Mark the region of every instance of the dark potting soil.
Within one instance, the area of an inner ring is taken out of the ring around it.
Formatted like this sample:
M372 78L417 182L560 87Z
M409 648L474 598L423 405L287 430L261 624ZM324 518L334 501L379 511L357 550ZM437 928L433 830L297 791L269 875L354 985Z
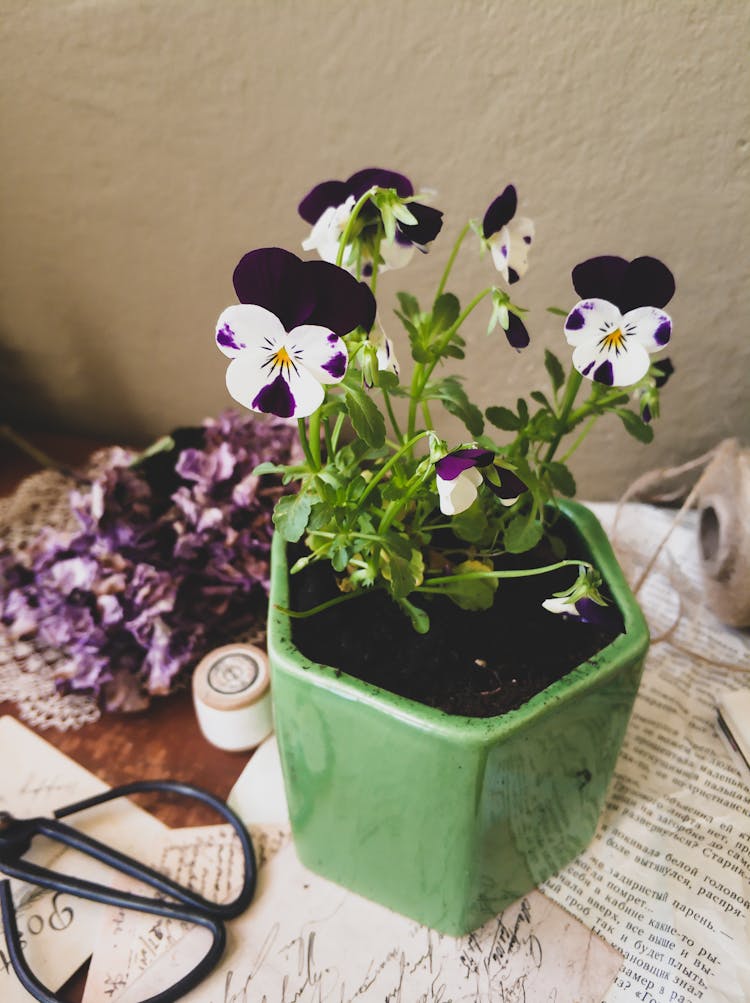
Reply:
M572 584L577 573L574 566L544 575L500 581L493 609L480 612L465 612L444 596L417 596L417 603L430 614L430 630L425 636L416 633L402 610L380 590L332 608L305 620L292 620L294 645L310 660L333 667L392 692L455 715L488 718L513 710L603 648L625 629L614 604L608 607L608 623L603 627L545 611L541 601ZM339 594L332 569L324 563L312 565L291 577L291 608L305 610ZM496 567L533 567L555 562L556 557L543 545L528 554L496 560ZM581 543L569 532L568 553L569 557L584 557Z

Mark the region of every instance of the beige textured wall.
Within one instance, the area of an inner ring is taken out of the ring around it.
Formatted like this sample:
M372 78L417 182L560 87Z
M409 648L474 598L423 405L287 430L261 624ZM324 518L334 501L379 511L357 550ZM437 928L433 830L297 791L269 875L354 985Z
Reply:
M538 223L531 271L518 290L519 302L531 308L532 345L522 357L484 336L485 316L470 327L472 384L482 405L525 392L541 380L544 345L566 352L558 321L543 311L546 304L571 305L570 267L592 253L655 254L669 263L678 278L672 357L679 372L667 392L654 446L638 446L609 418L581 451L576 466L583 495L610 498L645 467L687 459L730 433L750 439L748 273L750 4L744 0L629 0L526 0L32 0L0 0L0 406L17 421L141 440L224 407L224 361L212 345L213 324L221 309L234 300L230 275L238 257L250 247L278 243L296 250L306 228L296 216L296 202L314 182L374 164L396 168L437 189L448 222L431 255L381 281L384 296L407 284L426 295L464 218L482 213L490 198L510 179L520 188L523 210ZM466 254L457 270L459 292L487 284L491 264Z

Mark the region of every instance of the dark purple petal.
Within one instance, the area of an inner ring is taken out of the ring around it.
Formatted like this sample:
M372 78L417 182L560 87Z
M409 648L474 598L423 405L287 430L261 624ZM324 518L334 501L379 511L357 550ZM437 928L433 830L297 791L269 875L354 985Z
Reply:
M487 466L494 461L494 455L493 451L477 448L466 448L451 453L439 460L435 465L436 473L442 480L449 481L455 480L461 473L470 468Z
M672 328L671 321L665 319L656 330L653 336L655 342L662 347L668 343L671 337Z
M234 286L240 303L260 305L277 316L287 331L308 321L316 303L316 294L312 274L303 266L311 264L303 261L295 255L281 248L272 247L256 249L244 255L236 267L233 276Z
M628 263L625 259L615 256L599 256L587 260L575 266L572 272L572 282L576 291L582 299L595 298L601 298L613 303L620 308L620 295Z
M518 351L528 346L530 339L528 332L523 322L520 317L513 313L509 313L509 321L508 328L505 332L508 343Z
M614 382L614 377L612 363L608 360L606 360L593 372L593 380L602 384L609 386L613 386Z
M345 353L340 352L335 355L327 362L322 365L322 368L326 370L334 379L341 379L346 371L348 358Z
M417 224L405 224L397 221L397 240L401 235L409 242L417 245L424 246L433 241L440 231L443 224L443 212L432 207L417 203L408 203L408 209L417 220Z
M217 344L223 347L238 351L246 347L244 343L239 342L235 333L228 324L224 324L221 329L217 331L216 338Z
M652 413L650 408L648 405L644 405L641 412L641 417L643 422L647 424L651 423L652 417Z
M365 168L352 175L344 184L346 188L347 195L351 194L357 199L373 186L388 189L393 188L402 199L414 195L414 190L411 181L403 174L385 169L377 168Z
M625 259L614 256L600 256L586 261L576 266L572 273L573 286L581 298L601 298L615 304L622 313L644 306L664 307L674 295L675 287L674 277L668 268L659 260L648 256L639 257L628 263Z
M513 284L519 281L520 277L517 271L510 266L508 269L508 279L509 283Z
M579 309L575 308L568 316L565 322L565 328L572 331L579 330L585 325L585 319Z
M675 291L675 280L670 270L657 258L642 256L631 261L626 270L620 294L620 302L614 301L623 313L641 306L650 306L662 308L670 301Z
M483 220L482 229L484 238L488 239L495 233L499 232L514 216L517 208L517 194L514 186L510 183L504 190L490 205L486 211Z
M252 402L252 407L263 412L273 414L282 418L287 418L294 415L295 407L295 401L288 384L282 376L278 375L273 381L262 388Z
M500 485L495 484L489 478L484 481L487 485L497 497L504 499L515 499L528 489L526 484L513 472L504 468L495 468L500 478Z
M304 220L312 225L316 222L328 207L336 207L344 203L349 193L345 182L334 180L330 180L321 183L316 186L303 198L298 207L299 214Z
M571 616L570 619L585 623L594 624L616 631L622 631L623 627L622 616L614 605L610 604L605 606L599 604L587 597L583 597L575 603L575 607L578 612L579 617Z
M670 358L663 358L652 364L652 368L659 371L659 375L655 374L655 384L657 388L663 387L667 382L675 370Z
M358 281L346 271L327 262L314 260L304 262L306 276L312 283L315 293L314 307L306 319L306 323L324 326L341 337L360 326L369 331L374 323L377 306L374 296L366 284Z

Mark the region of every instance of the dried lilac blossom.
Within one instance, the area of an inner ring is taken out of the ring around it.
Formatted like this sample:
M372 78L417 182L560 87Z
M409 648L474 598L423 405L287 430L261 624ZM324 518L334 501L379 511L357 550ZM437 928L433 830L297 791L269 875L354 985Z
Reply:
M108 468L88 489L71 492L70 505L80 527L72 535L46 529L22 555L0 551L0 620L12 637L36 636L39 643L65 652L69 656L61 665L59 684L69 690L90 690L101 696L108 711L138 709L148 703L148 695L167 694L208 649L264 622L266 616L273 506L282 488L252 474L260 461L294 462L294 431L285 421L260 419L228 412L196 429L179 429L173 434L174 447L133 465L133 454L115 449Z

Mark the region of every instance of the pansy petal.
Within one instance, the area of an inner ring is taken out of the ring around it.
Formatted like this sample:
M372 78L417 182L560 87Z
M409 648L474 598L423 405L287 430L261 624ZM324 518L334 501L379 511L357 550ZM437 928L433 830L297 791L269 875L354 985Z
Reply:
M569 598L553 596L542 602L543 608L552 613L567 616L574 616L578 617L580 615L576 607L575 603L571 602Z
M500 479L500 483L496 484L493 477L488 477L485 482L490 489L502 503L507 506L513 505L521 495L528 490L527 486L514 472L504 468L495 468Z
M517 195L515 187L510 183L504 190L489 206L483 218L482 229L484 238L488 239L508 224L515 214L517 206Z
M515 314L509 312L508 317L508 326L505 332L508 343L514 348L519 351L528 346L530 339L528 332L521 318Z
M507 227L502 227L488 240L488 244L494 266L502 274L506 281L508 281L508 262L510 251L510 235Z
M314 306L308 316L303 319L305 323L325 327L342 336L360 326L369 331L374 321L377 307L374 296L366 284L358 281L343 269L324 261L304 261L306 276L313 286L315 293Z
M478 487L482 479L480 474L475 468L466 470L453 480L443 480L439 475L436 479L437 487L440 500L440 509L443 514L450 515L458 514L469 508L477 498Z
M534 224L529 218L521 218L511 222L508 227L510 238L510 247L508 259L509 277L511 272L515 272L516 281L525 275L528 270L528 257L529 247L534 235Z
M283 418L309 416L320 406L324 397L323 387L301 364L296 367L274 368L272 372L259 368L243 353L232 361L227 371L226 378L227 387L231 396L244 407L262 413L271 413Z
M289 354L299 365L307 369L319 383L334 384L342 380L347 370L348 356L345 342L329 329L311 325L303 325L290 332L287 343Z
M583 376L608 386L630 386L636 383L647 373L650 364L648 352L642 345L632 339L627 339L618 351L589 342L578 345L573 352L572 361L574 366Z
M462 473L473 468L486 466L493 462L495 454L489 450L478 448L463 448L450 453L436 462L435 466L438 477L443 480L450 481L455 479Z
M301 244L303 250L309 251L313 250L318 252L323 261L335 263L339 248L339 239L341 232L337 225L338 216L340 207L332 206L325 210L313 227L311 233Z
M675 372L675 368L670 358L663 358L652 363L652 369L656 388L661 388L667 383L669 379Z
M641 344L650 354L659 351L669 342L672 330L672 322L670 316L655 307L645 306L630 311L623 316L623 330L626 335Z
M299 214L304 220L312 225L316 223L326 209L339 205L345 201L349 193L346 183L338 180L328 180L317 185L303 198L298 207Z
M672 272L658 259L646 255L630 261L624 276L618 305L623 312L630 311L642 306L651 306L662 309L670 301L675 291L675 282Z
M347 194L353 194L356 200L369 189L375 186L386 189L393 188L402 199L414 194L413 186L410 180L404 175L397 172L379 168L365 168L352 175L345 183Z
M269 342L274 345L283 339L285 333L282 324L274 314L259 306L239 304L231 306L224 310L220 316L216 328L216 336L217 346L228 358L234 358L242 352L250 352L259 366L261 358L267 354Z
M382 240L380 246L380 254L382 261L380 267L380 271L394 270L407 266L413 257L415 252L415 244L410 241L398 240L400 235L397 231L397 239L393 241Z
M316 301L316 293L313 283L313 276L304 269L313 262L304 262L294 254L278 247L256 249L244 255L236 267L233 276L235 290L241 303L261 306L277 316L287 331L308 321Z
M439 233L443 224L443 212L433 207L417 203L408 203L409 212L415 217L417 222L413 224L397 223L397 227L409 241L420 246L424 246L433 241Z
M603 299L619 306L620 294L628 264L626 260L617 256L604 255L589 259L575 266L572 271L572 282L575 289L581 299Z
M568 314L564 324L564 332L568 344L575 346L592 342L598 342L608 331L618 329L622 323L622 315L613 303L602 299L593 298L579 301Z

